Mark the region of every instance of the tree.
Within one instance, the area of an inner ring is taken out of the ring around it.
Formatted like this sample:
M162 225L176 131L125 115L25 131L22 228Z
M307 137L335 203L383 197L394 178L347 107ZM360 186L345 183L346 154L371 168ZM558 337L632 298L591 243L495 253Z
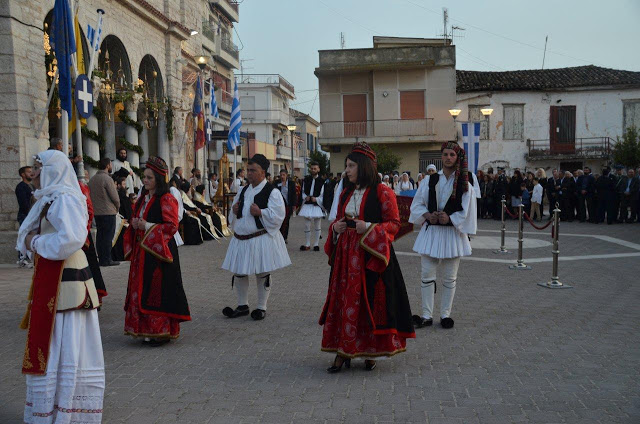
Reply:
M330 166L330 161L328 156L323 152L319 150L314 150L309 155L309 162L317 162L320 168L320 175L322 175L329 172Z
M377 156L377 166L378 172L383 174L388 174L399 168L401 161L401 157L397 155L390 149L386 145L382 144L371 144L372 149L376 152Z
M615 163L628 167L634 167L640 165L640 135L635 127L628 127L621 140L618 136L616 143L613 148L613 158Z

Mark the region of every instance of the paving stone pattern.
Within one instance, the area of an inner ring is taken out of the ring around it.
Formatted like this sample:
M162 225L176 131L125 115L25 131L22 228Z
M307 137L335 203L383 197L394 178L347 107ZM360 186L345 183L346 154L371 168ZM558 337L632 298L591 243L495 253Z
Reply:
M365 372L363 361L355 361L351 369L331 376L324 371L334 357L320 351L321 329L317 322L326 292L329 268L324 253L297 251L303 237L303 219L293 218L289 251L294 265L274 274L267 319L256 323L248 317L229 321L220 312L225 305L236 306L229 273L219 270L228 242L209 242L201 246L180 248L183 277L194 321L183 324L181 339L159 348L143 347L139 341L123 336L123 303L126 290L128 265L103 269L109 292L100 315L107 379L104 408L104 423L433 423L640 423L640 287L637 283L640 268L638 256L561 262L561 279L574 285L575 289L554 291L536 286L551 277L551 263L534 263L532 271L513 271L504 263L464 261L461 265L453 314L455 329L444 330L438 326L418 330L418 338L408 342L407 353L380 362L374 372ZM25 392L24 377L19 373L26 333L18 329L32 272L8 267L0 268L0 382L0 422L21 423ZM561 236L561 252L573 255L640 252L631 248L592 237ZM563 226L564 233L606 235L634 243L640 240L640 224L606 226L572 223ZM419 313L419 257L399 255L414 312ZM524 258L550 256L550 247L526 249ZM500 223L481 220L482 235L495 235ZM410 253L415 233L397 242L396 250ZM496 258L490 250L476 250L477 257ZM256 292L252 282L249 299L255 306ZM526 235L548 239L548 233ZM515 223L509 221L509 230L515 230ZM516 258L514 253L499 258Z

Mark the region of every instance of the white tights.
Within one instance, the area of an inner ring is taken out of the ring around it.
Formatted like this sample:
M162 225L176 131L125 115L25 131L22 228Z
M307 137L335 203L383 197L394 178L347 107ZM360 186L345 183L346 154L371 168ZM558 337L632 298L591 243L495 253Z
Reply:
M450 316L451 311L456 288L457 272L461 258L439 259L425 255L421 255L422 272L421 276L422 312L422 316L427 319L432 318L435 293L435 284L438 264L442 264L441 306L440 305L441 318L445 318Z
M305 218L305 234L306 242L305 246L310 247L311 227L312 220L314 224L315 234L315 238L314 247L319 245L319 242L321 234L321 218Z
M258 298L258 303L257 308L266 311L268 298L270 293L271 283L270 273L262 273L260 274L256 274L256 278ZM238 300L238 306L248 305L248 292L249 280L247 275L234 275L234 285Z

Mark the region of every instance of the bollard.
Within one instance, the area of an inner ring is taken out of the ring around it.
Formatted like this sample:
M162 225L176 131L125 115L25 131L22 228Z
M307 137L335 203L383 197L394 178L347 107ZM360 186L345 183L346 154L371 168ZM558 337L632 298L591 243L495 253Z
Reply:
M505 219L505 212L506 202L504 194L502 197L501 204L501 225L502 223L501 232L501 244L499 249L495 251L493 252L497 254L505 253L509 253L505 246L505 236L506 232Z
M518 258L516 264L508 266L510 269L523 270L531 270L531 267L524 264L523 259L523 208L522 204L518 206L518 217L519 221L518 238Z
M559 232L560 210L557 202L554 211L554 218L553 229L554 227L552 254L553 258L552 273L551 281L544 283L538 283L538 285L544 287L554 289L564 289L573 288L572 286L566 285L559 281L558 272L559 245L558 240L559 236Z

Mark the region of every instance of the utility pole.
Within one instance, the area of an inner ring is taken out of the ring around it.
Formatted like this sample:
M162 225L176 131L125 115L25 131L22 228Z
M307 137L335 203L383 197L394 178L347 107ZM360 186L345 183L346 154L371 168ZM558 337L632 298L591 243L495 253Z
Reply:
M545 44L543 56L542 68L540 69L544 69L545 60L546 56L546 52L548 39L548 34L545 38Z

